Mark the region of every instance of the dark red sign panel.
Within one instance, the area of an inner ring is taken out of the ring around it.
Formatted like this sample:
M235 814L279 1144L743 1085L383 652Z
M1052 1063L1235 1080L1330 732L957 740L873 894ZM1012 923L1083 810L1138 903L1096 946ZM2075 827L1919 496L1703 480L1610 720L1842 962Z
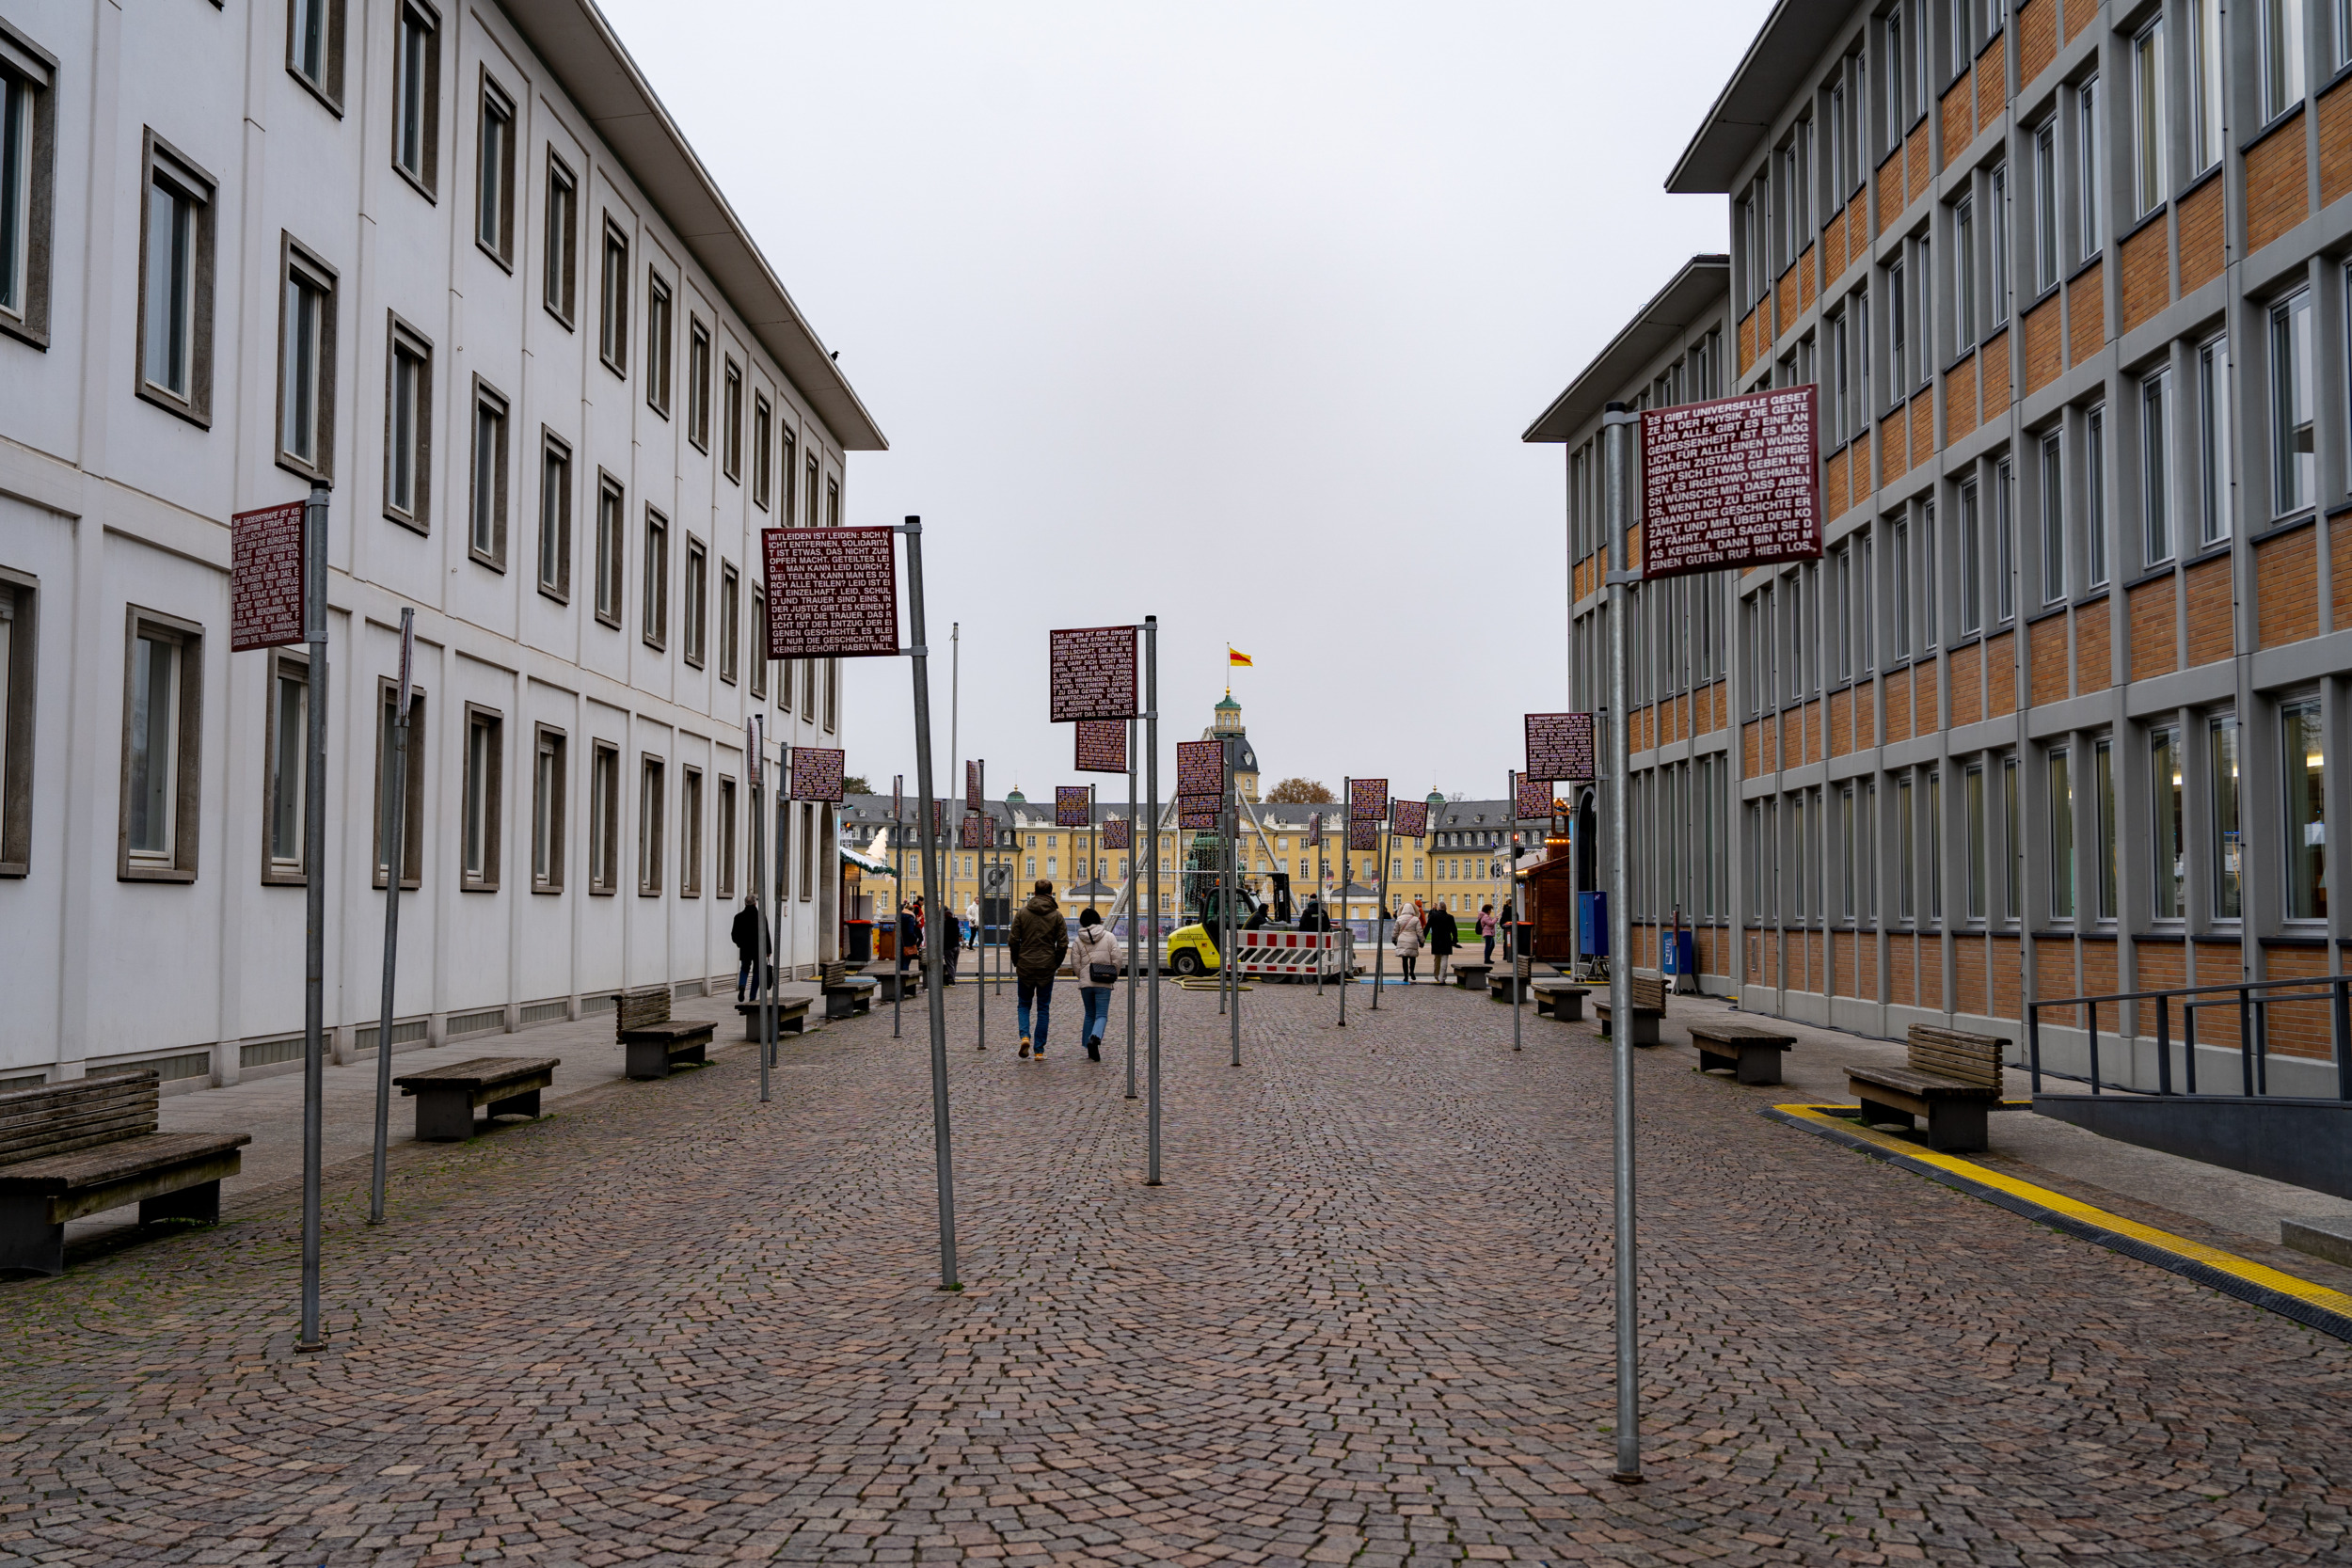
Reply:
M1522 777L1518 785L1517 816L1522 820L1545 819L1552 816L1553 802L1552 783L1549 780Z
M304 641L303 538L306 502L297 501L234 515L231 519L231 652L299 643Z
M1557 780L1588 781L1594 779L1594 717L1588 712L1525 714L1525 774L1530 778L1549 783Z
M1049 631L1049 672L1052 721L1122 719L1137 716L1137 627L1122 626Z
M1177 747L1177 794L1181 797L1200 797L1215 800L1221 799L1224 792L1223 760L1224 742L1212 739L1179 743Z
M1131 825L1128 820L1120 818L1106 818L1101 827L1101 843L1104 849L1118 850L1129 849L1131 846Z
M1128 724L1123 721L1081 720L1075 722L1075 770L1124 774L1128 769L1127 738Z
M1384 813L1388 800L1387 788L1388 779L1354 779L1349 782L1350 798L1348 803L1350 821L1378 821Z
M1822 550L1816 387L1810 385L1645 411L1642 417L1643 532L1642 575L1647 578L1819 557Z
M1063 828L1085 828L1090 824L1090 792L1087 786L1057 786L1055 794L1056 824Z
M1376 818L1352 818L1349 824L1348 846L1351 850L1376 851L1378 847L1379 824Z
M985 808L982 786L982 776L983 763L977 761L967 761L965 772L965 802L968 812L982 812Z
M1421 838L1427 831L1428 803L1424 800L1396 800L1390 803L1391 832L1393 836L1408 838Z
M898 653L894 528L767 529L761 532L765 569L768 657L777 658L894 656Z
M794 745L790 750L789 798L797 800L840 802L843 799L845 751Z
M1179 797L1176 802L1178 827L1187 830L1215 831L1221 826L1218 798L1213 797Z
M970 814L963 818L960 826L959 847L965 850L977 850L989 847L988 817L977 814Z

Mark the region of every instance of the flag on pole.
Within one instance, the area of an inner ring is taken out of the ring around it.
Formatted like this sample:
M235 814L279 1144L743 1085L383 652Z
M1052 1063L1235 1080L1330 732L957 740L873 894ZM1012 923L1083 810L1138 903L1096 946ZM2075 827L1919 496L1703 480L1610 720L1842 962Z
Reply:
M1234 649L1229 644L1229 667L1254 667L1250 656Z

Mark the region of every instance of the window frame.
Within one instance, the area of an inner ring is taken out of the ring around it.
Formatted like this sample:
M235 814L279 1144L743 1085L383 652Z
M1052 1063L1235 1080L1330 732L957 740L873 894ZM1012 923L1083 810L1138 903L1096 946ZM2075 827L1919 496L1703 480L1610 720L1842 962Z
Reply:
M621 754L619 744L592 737L590 781L589 896L615 896L618 890L618 830L623 784L618 770Z
M562 604L569 603L573 526L573 455L570 444L543 424L538 516L537 587L542 595ZM549 531L554 533L554 578L548 577ZM562 478L560 485L549 484L550 470L560 467ZM556 515L549 516L551 497Z
M346 0L287 0L285 70L303 88L339 119L343 118ZM305 68L297 50L297 19L307 8L322 16L319 42L319 74L314 78Z
M260 884L266 886L303 886L307 884L307 832L302 814L308 810L307 788L294 803L296 849L291 858L275 854L273 843L274 825L280 804L281 779L278 765L286 738L281 733L279 689L291 673L297 673L304 689L305 733L294 739L299 777L308 769L308 704L313 699L307 645L269 648L264 675L262 815L262 830L258 837Z
M666 759L650 752L641 752L640 784L638 794L639 839L638 895L642 897L660 897L663 892L664 859L666 855Z
M2293 927L2317 927L2328 921L2326 828L2328 768L2325 710L2319 691L2306 690L2282 695L2277 705L2277 735L2280 747L2282 862L2280 891L2281 921ZM2315 802L2317 809L2307 818L2298 817L2296 760L2292 747L2297 721L2307 721L2310 733L2318 737L2318 752L2305 753L2301 805L2307 809ZM2312 905L2307 911L2299 901L2304 891L2298 870L2309 870ZM2311 788L2308 757L2315 753L2321 758L2316 789ZM2294 840L2294 830L2299 823L2306 828L2306 842L2298 847ZM2310 841L2307 830L2315 825L2322 834L2316 846ZM2298 857L2297 849L2317 849L2317 857Z
M0 74L19 96L18 121L12 129L21 153L20 186L8 216L17 232L8 256L0 259L0 280L17 272L20 299L14 308L0 303L0 333L42 352L48 347L55 198L56 58L0 18ZM11 127L0 123L0 156L4 156ZM0 114L6 114L7 92L0 92ZM4 183L0 182L0 202L9 199ZM0 223L0 237L6 237L7 226Z
M702 897L703 888L702 830L704 825L704 768L691 763L681 766L680 815L678 834L679 863L678 896L683 899Z
M437 204L437 158L440 100L439 86L442 28L437 9L421 0L399 0L394 8L393 88L390 98L393 121L389 158L396 172L429 203ZM413 31L423 39L421 61L422 83L414 99L418 117L414 127L418 167L404 163L404 144L412 129L408 119L410 58L406 43Z
M2166 71L2165 18L2160 9L2131 36L2128 56L2133 86L2133 161L2136 222L2162 208L2169 198L2169 125L2167 117L2169 87Z
M658 650L666 650L669 604L667 599L670 519L650 503L645 507L642 535L643 547L641 613L641 632L644 643Z
M765 390L755 390L753 402L753 429L752 451L754 465L752 497L755 506L761 511L770 511L772 493L772 471L774 410Z
M712 337L709 328L690 307L686 373L687 388L687 437L695 450L708 456L711 447L712 388L711 383Z
M2146 731L2150 799L2150 919L2175 926L2185 919L2189 896L2187 789L2188 771L2182 727L2169 720L2152 723ZM2168 869L2165 853L2168 829L2170 836L2171 864ZM2170 777L2168 781L2164 765L2169 757Z
M0 879L29 876L32 846L35 728L39 654L39 578L0 565Z
M2108 491L2106 459L2106 403L2092 404L2084 414L2084 444L2086 499L2086 595L2109 586L2107 506Z
M2198 345L2200 476L2201 487L2200 546L2212 546L2228 541L2234 534L2233 513L2230 341L2225 331ZM2352 292L2352 269L2347 270L2347 290Z
M568 735L564 729L542 722L533 725L532 756L532 802L530 887L533 894L561 894L564 889L568 790Z
M2074 816L2076 803L2071 744L2061 743L2044 748L2042 760L2046 809L2044 826L2050 879L2047 904L2051 925L2072 927L2077 923L2080 899L2075 855L2078 836Z
M596 529L593 614L596 622L616 630L622 628L627 587L627 492L620 480L599 466L597 472Z
M457 845L459 860L458 883L461 892L498 892L502 860L503 748L503 714L499 710L469 701L464 706ZM477 768L477 736L488 736L485 767ZM480 865L469 864L479 834Z
M739 838L737 826L739 794L738 781L730 774L719 772L715 793L713 864L714 896L722 901L730 901L737 895L736 862Z
M2244 732L2234 708L2203 712L2206 791L2204 818L2208 838L2210 886L2207 898L2207 919L2216 926L2240 927L2244 917L2244 876L2246 861L2244 809ZM2228 779L2224 783L2225 751Z
M473 378L469 427L467 547L469 559L503 575L508 567L508 499L511 490L509 461L512 417L510 400L477 373ZM483 449L485 416L495 426L495 451L485 454ZM490 472L492 493L485 503L483 495L485 461ZM486 528L488 542L482 539Z
M214 346L214 295L216 251L215 225L218 182L150 129L144 129L139 250L139 288L135 341L134 389L139 399L207 430L211 426ZM159 183L190 204L189 268L184 305L187 314L187 389L183 394L147 376L151 298L149 283L153 258L153 194Z
M2317 494L2316 429L2312 356L2312 295L2309 287L2297 287L2265 308L2270 362L2267 406L2271 453L2271 515L2281 520L2313 507ZM2290 423L2281 401L2298 394L2302 404L2300 423ZM2302 451L2296 451L2292 431L2303 432Z
M276 466L307 479L331 484L334 477L334 447L337 425L339 274L310 249L281 230L280 243ZM319 296L310 437L315 451L306 458L291 445L293 407L291 381L296 368L292 320L297 293L306 291Z
M607 208L600 231L599 281L599 359L606 369L625 381L628 377L629 304L632 249L628 231L616 222Z
M707 643L709 552L704 542L690 532L685 535L684 570L681 585L682 655L685 663L695 669L705 668Z
M382 515L388 519L421 533L431 533L432 441L434 401L434 346L431 340L396 313L387 309L386 391L383 436L384 458ZM404 355L419 363L417 396L406 456L412 467L412 505L404 511L395 495L396 459L402 452L395 420L401 405L400 361Z
M751 639L746 648L749 669L749 690L753 701L765 704L769 692L769 659L767 656L765 594L763 586L755 580L750 595Z
M119 804L117 880L193 883L198 876L201 815L204 658L204 631L199 624L135 605L127 606ZM172 771L168 805L171 839L168 848L160 852L134 851L130 832L134 701L139 643L150 640L174 645L171 733L168 748Z
M514 272L516 189L519 113L516 98L498 83L485 63L479 69L474 173L476 184L473 221L476 246L510 276ZM495 127L498 131L495 149L490 135Z
M580 224L580 182L574 172L550 141L548 145L544 168L542 286L544 309L568 332L576 330Z
M723 684L738 684L741 633L741 593L740 575L734 563L722 558L720 563L719 621L718 641L719 645L718 674Z
M2256 7L2255 76L2262 125L2267 125L2302 103L2306 95L2307 71L2303 21L2304 0L2260 0Z
M2142 565L2150 569L2173 562L2178 552L2175 524L2177 507L2173 504L2171 421L2175 413L2171 367L2167 362L2153 369L2140 379L2140 495L2143 527Z
M646 404L665 420L671 417L674 370L672 363L675 305L675 291L656 267L647 264L648 292L644 324L646 336L645 397Z
M731 482L740 485L743 453L743 405L744 373L742 367L730 353L723 356L720 401L722 473Z

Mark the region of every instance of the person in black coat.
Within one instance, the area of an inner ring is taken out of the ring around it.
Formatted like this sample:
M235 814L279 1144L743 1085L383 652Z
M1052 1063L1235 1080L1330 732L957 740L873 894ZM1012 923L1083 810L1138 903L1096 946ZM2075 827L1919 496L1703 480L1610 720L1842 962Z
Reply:
M754 896L747 895L742 907L734 918L729 935L739 953L739 962L737 1001L744 1001L759 976L757 966L767 925Z
M942 961L941 981L943 985L954 984L961 939L961 925L951 911L943 919L941 928L941 958Z
M1433 954L1433 979L1441 986L1450 955L1459 944L1458 927L1452 911L1441 903L1428 915L1425 932L1427 942Z
M921 926L913 905L901 903L898 919L898 966L901 973L918 962L922 937Z

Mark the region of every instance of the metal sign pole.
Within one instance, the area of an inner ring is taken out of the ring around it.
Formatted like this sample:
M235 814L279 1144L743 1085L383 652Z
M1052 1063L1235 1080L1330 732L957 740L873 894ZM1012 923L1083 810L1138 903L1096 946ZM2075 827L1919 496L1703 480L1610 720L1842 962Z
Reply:
M1393 847L1392 835L1387 832L1387 820L1385 816L1376 826L1375 844L1379 847L1375 883L1376 893L1374 931L1375 946L1375 983L1372 1007L1377 1011L1385 980L1385 937L1390 853Z
M1352 838L1352 777L1343 778L1342 823L1342 847L1340 886L1343 891L1341 929L1344 934L1342 971L1338 987L1339 998L1338 1027L1346 1028L1346 1003L1354 979L1352 958L1352 927L1346 922L1346 901L1343 892L1349 882L1348 866L1354 848Z
M306 506L303 560L305 639L309 645L307 766L305 782L306 962L303 1131L302 1302L297 1351L315 1351L326 1345L320 1323L321 1169L323 1157L324 988L327 701L327 565L328 486L313 481ZM389 1040L379 1040L379 1050L388 1052Z
M776 776L766 791L770 802L768 832L773 843L764 856L763 867L767 886L762 913L766 916L770 959L767 974L755 976L764 1002L763 1053L771 1061L775 1057L780 1000L780 939L784 925L791 827L788 810L788 746L780 745ZM764 716L760 742L764 759Z
M920 518L910 515L902 528L907 539L908 595L916 750L920 856L927 906L937 906L939 870L937 838L934 829L930 700L925 626ZM961 1291L957 1271L945 1011L938 975L938 944L926 943L925 968L930 1043L942 1278L941 1290Z
M380 828L387 879L383 979L377 1046L376 1095L373 1146L370 1224L380 1225L385 1219L392 1042L394 1023L399 888L405 867L405 768L412 694L414 610L404 607L401 617L398 692L389 776L381 783L384 799Z
M1522 1023L1524 983L1521 977L1522 956L1519 950L1525 934L1518 919L1517 846L1515 842L1510 849L1511 895L1505 906L1511 918L1510 929L1513 938L1507 955L1511 966L1514 1023L1514 1052L1521 1051L1523 1045ZM1512 803L1511 836L1515 841L1518 833L1518 788L1519 773L1512 769L1507 775L1507 798Z
M1128 936L1123 960L1126 998L1126 1080L1124 1099L1136 1100L1136 934L1140 912L1137 878L1144 863L1138 853L1136 752L1137 738L1136 719L1131 715L1127 721L1128 841L1130 866L1126 897Z
M1238 957L1241 927L1233 909L1240 883L1237 867L1239 805L1233 740L1229 737L1222 748L1225 766L1224 790L1228 891L1224 903L1224 918L1229 945L1223 950L1227 960L1224 966L1231 974L1231 1066L1241 1066L1239 1018L1241 990Z
M1145 765L1149 811L1153 824L1152 847L1153 873L1150 884L1148 955L1150 976L1147 1002L1148 1022L1147 1069L1148 1085L1148 1185L1161 1185L1161 1071L1160 976L1161 941L1158 929L1160 884L1155 863L1160 813L1157 767L1156 616L1147 616L1144 626L1145 652Z
M1604 414L1606 478L1605 512L1611 567L1608 579L1610 648L1609 814L1612 1035L1615 1089L1613 1115L1615 1323L1617 1368L1617 1466L1612 1480L1629 1483L1642 1481L1639 1418L1635 1155L1633 1140L1633 1020L1630 991L1630 924L1627 897L1629 848L1627 810L1628 731L1627 725L1629 566L1627 546L1627 428L1637 419L1620 402L1611 402Z
M901 1005L907 971L903 910L906 904L904 886L904 838L902 819L903 774L894 777L893 848L894 852L894 907L891 915L896 977L893 1000L893 1040L900 1038Z
M993 817L986 809L985 780L985 762L977 763L981 811L988 845L980 847L977 861L981 873L978 879L978 895L974 906L979 916L975 923L973 938L976 946L977 1050L987 1051L985 1017L988 974L985 924L990 851L997 836Z
M761 792L764 754L761 715L754 715L746 721L747 774L755 800L751 829L754 908L755 916L753 993L759 1003L759 1102L771 1102L771 1069L774 1050L774 1007L771 996L769 974L773 958L766 911L765 829L760 819L765 811Z

